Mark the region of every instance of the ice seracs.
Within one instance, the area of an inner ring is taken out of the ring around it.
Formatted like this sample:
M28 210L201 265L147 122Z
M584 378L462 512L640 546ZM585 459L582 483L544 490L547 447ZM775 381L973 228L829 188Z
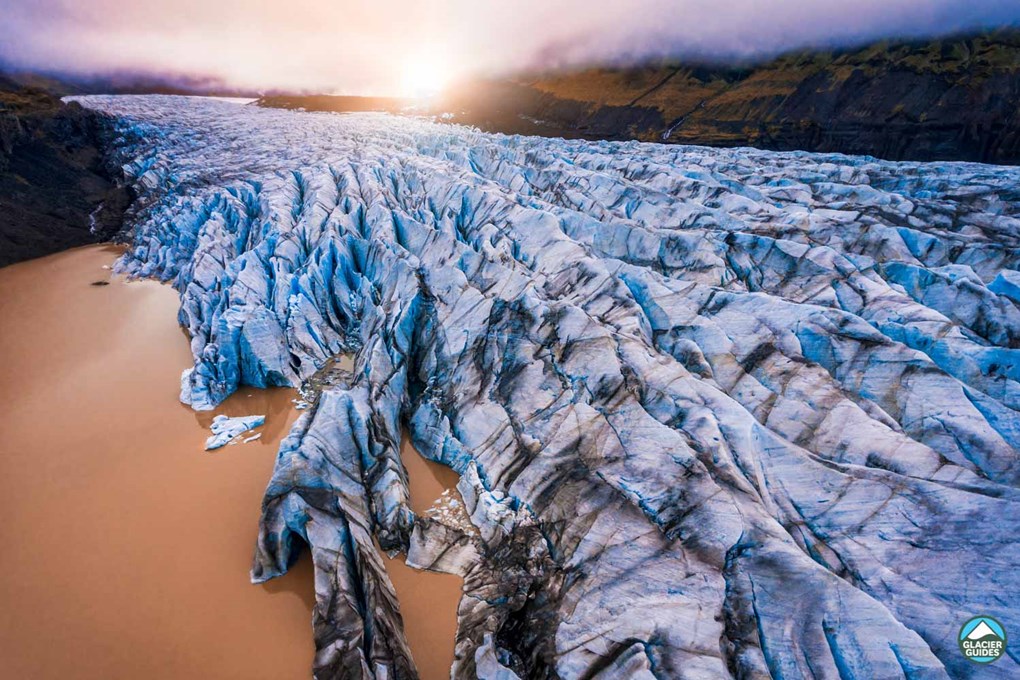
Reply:
M316 676L415 678L395 595L376 550L407 550L410 565L459 572L465 579L453 673L456 678L961 677L973 672L956 643L961 618L983 611L1010 629L1020 626L1016 597L1020 520L1020 312L1016 292L1020 258L1020 170L979 165L896 163L842 156L506 137L412 119L299 113L167 97L87 97L82 102L120 117L119 150L139 197L123 271L172 281L181 293L180 321L189 330L195 367L183 377L182 398L197 409L211 408L240 386L300 385L341 354L354 353L351 375L324 388L284 442L265 498L252 576L258 582L285 573L305 543L316 566ZM467 525L412 513L399 447L404 426L421 454L458 472ZM981 671L990 678L1016 677L1019 664L1007 655Z

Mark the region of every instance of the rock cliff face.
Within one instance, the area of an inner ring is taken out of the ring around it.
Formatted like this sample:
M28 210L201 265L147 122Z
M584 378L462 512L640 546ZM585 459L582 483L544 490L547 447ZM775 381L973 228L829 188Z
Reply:
M119 231L124 213L131 201L129 190L117 185L118 169L108 164L104 155L105 138L112 124L108 117L74 103L66 105L52 95L38 89L21 87L0 79L0 266L78 246L109 239Z
M601 69L518 78L510 82L477 83L443 104L456 120L494 131L594 139L641 140L728 147L747 146L778 150L803 150L867 154L891 160L958 160L1020 164L1020 33L999 33L986 36L940 40L917 44L883 43L848 52L793 54L750 68L695 67L679 64L623 69Z
M309 114L159 97L89 97L84 104L119 117L119 150L141 198L122 270L172 281L182 294L180 318L191 334L195 365L182 378L182 400L208 409L240 385L297 384L338 353L357 353L351 380L325 390L283 443L264 501L252 578L258 582L284 573L307 544L316 568L315 671L318 678L415 678L396 598L376 548L407 551L410 564L464 574L454 678L1010 678L1020 671L1012 656L980 669L960 655L955 638L960 622L980 612L1020 630L1017 598L1020 518L1020 170L980 165L893 163L841 156L509 137L397 117ZM457 470L471 524L447 523L414 515L398 450L404 426L422 455Z

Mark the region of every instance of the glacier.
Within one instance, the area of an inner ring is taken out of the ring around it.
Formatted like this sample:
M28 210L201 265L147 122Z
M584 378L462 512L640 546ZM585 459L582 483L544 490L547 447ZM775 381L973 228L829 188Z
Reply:
M339 355L355 355L350 378L325 388L283 442L264 498L251 577L256 583L282 575L307 548L316 570L314 674L318 678L416 678L397 599L377 549L406 552L409 565L463 575L453 678L1005 678L1020 675L1020 657L1012 651L990 666L971 665L957 649L958 626L974 615L992 615L1010 631L1020 630L1020 542L1020 169L973 164L892 163L864 157L502 136L408 117L297 113L200 98L88 95L79 102L117 117L115 149L137 194L120 271L173 283L181 297L179 321L189 332L194 365L182 378L181 399L196 409L211 409L240 386L298 386ZM399 450L405 431L421 455L456 470L469 523L414 515Z

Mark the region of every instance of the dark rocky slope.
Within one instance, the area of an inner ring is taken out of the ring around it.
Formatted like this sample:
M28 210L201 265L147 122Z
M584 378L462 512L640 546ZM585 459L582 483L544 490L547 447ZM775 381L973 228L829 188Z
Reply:
M803 150L867 154L893 160L966 160L1010 164L1020 162L1020 32L1002 32L984 36L905 44L880 43L848 52L791 54L754 68L734 69L673 65L636 69L597 70L530 78L513 84L520 92L509 100L524 103L520 115L537 121L534 128L549 127L572 136L659 141L716 146L752 146L776 150ZM468 105L466 118L473 117Z
M106 116L73 103L66 104L44 90L24 87L0 77L0 266L53 253L68 248L110 239L121 227L123 214L131 200L129 190L116 184L119 169L108 165L103 152L103 138L111 123Z

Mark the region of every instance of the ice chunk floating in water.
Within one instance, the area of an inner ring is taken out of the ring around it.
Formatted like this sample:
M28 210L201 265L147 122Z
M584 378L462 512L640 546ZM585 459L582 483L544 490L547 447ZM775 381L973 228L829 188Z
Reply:
M1020 170L979 165L896 163L842 156L522 138L384 116L307 114L166 97L88 97L83 103L120 116L119 151L139 196L124 271L172 281L181 293L180 318L191 334L195 368L184 377L183 400L210 409L241 385L297 385L341 352L357 354L351 380L325 389L283 443L264 502L252 577L259 582L284 573L305 543L317 570L314 627L317 677L414 678L397 601L376 549L407 550L410 564L464 574L454 677L549 678L825 678L968 677L978 671L958 651L958 626L979 613L1019 631L1020 382ZM422 455L457 470L470 526L413 514L398 446L404 426ZM1018 661L1008 655L979 671L988 678L1017 677Z
M265 416L259 415L240 417L230 417L223 415L214 416L210 429L214 434L207 439L205 446L206 451L220 448L228 444L242 434L257 427L262 426L265 422ZM243 440L247 442L256 439L261 435L257 435Z

